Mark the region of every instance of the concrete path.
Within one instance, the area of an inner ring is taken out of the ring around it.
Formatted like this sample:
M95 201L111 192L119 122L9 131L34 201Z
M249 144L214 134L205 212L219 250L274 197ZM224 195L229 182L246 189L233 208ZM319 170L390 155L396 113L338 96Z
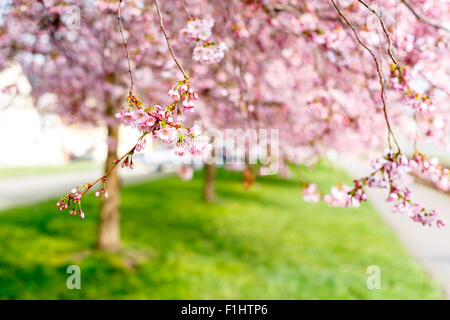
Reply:
M438 208L442 218L448 222L447 226L441 229L425 227L410 220L407 216L390 212L391 205L385 201L387 195L385 191L381 190L371 190L368 192L369 200L388 224L398 235L400 239L413 256L419 261L426 270L444 290L446 298L450 300L450 195L438 191L429 187L416 183L411 186L412 192L412 198L431 208ZM360 158L346 156L339 161L341 166L353 177L361 177L369 174L369 162Z
M93 181L104 173L100 170L90 170L92 171L48 174L37 175L0 179L0 210L22 205L29 204L53 198L61 197L68 193L73 187L80 185L84 183ZM146 180L155 179L172 174L173 170L169 170L162 173L156 172L150 172L144 168L136 166L133 170L127 168L118 170L124 184L128 184Z

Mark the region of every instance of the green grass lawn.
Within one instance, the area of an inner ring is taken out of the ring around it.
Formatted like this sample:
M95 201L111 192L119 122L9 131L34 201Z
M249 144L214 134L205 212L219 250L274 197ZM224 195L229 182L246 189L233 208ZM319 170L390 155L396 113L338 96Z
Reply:
M73 161L66 163L68 164L53 166L48 165L46 166L18 167L12 167L0 168L0 178L9 178L23 176L31 175L50 174L55 174L67 172L76 172L90 170L98 169L102 168L102 164L90 161Z
M0 212L0 298L5 299L110 299L330 299L419 299L442 298L441 292L408 254L391 231L367 203L359 209L332 209L323 203L313 204L303 202L300 192L301 181L317 181L324 192L335 182L348 179L341 171L321 166L315 171L300 169L293 180L280 180L275 177L261 178L251 191L243 191L240 173L219 170L218 185L218 204L201 203L202 172L197 172L194 180L186 182L174 177L124 188L122 199L122 233L124 248L121 253L106 253L93 250L96 236L98 202L91 194L85 198L84 207L87 216L85 220L57 213L54 200L26 207ZM71 263L81 266L81 290L67 290L66 285L66 269ZM381 290L368 290L366 268L371 265L378 265L381 269Z

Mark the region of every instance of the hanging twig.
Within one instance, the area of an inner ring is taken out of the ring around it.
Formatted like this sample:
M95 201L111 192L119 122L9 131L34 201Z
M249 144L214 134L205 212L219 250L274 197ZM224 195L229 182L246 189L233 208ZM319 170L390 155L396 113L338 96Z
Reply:
M423 15L416 11L409 1L405 0L400 0L400 2L404 4L415 17L419 20L425 23L438 29L441 29L447 32L450 32L450 29L438 23Z
M188 77L184 70L182 66L179 62L175 55L171 45L169 36L168 36L164 26L163 18L161 14L157 0L154 1L154 2L160 21L160 26L161 30L165 37L170 53L172 57L178 68L179 68L185 79L188 79Z
M387 51L390 58L394 64L398 66L398 63L392 51L392 41L391 36L387 28L381 15L363 1L359 0L359 2L367 8L370 12L376 16L379 21L383 31L385 35L388 42L388 47Z
M192 17L188 9L187 10L187 6L184 0L180 0L181 4L183 8L183 9L187 15L190 20Z
M128 70L130 78L130 84L129 95L131 96L133 95L133 91L134 81L131 68L131 61L128 48L127 42L124 35L123 28L121 20L121 5L123 1L124 0L119 0L117 12L117 17L119 24L120 33L122 38L126 53L127 60L128 66Z
M117 18L119 23L119 27L125 49L128 63L128 70L130 77L130 83L129 94L131 98L133 95L133 91L134 81L131 69L131 61L126 40L125 38L121 21L121 5L124 0L119 0L118 4L117 13ZM105 182L108 176L115 168L120 162L128 156L133 154L137 146L137 142L131 149L120 158L115 160L112 165L105 173L105 174L91 183L88 183L84 185L86 189L82 192L81 197L92 188L96 184L101 181ZM142 139L146 134L145 132L138 140Z
M378 75L381 88L381 92L380 96L382 101L383 107L383 111L388 130L388 142L390 147L390 137L392 137L397 148L400 152L400 147L396 139L391 127L387 112L387 105L385 97L385 82L384 77L382 73L381 66L380 62L376 56L373 52L366 44L362 42L355 28L343 14L337 5L334 0L330 0L339 15L352 30L355 37L358 43L366 50L367 50L372 57L375 63L376 69Z
M133 154L137 146L137 142L132 148L119 159L116 159L113 163L113 164L105 173L105 174L91 183L85 184L86 189L82 192L82 195L89 191L90 188L95 185L99 182L101 181L105 182L107 177L120 162L126 157ZM138 140L138 141L142 139L146 134L144 133Z

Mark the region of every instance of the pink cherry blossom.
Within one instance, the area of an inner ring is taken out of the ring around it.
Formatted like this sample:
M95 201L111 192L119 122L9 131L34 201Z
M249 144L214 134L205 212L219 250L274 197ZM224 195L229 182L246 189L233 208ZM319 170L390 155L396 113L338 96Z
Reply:
M303 196L303 200L309 202L318 202L320 199L320 193L318 189L316 184L312 183L302 190Z
M160 128L156 133L156 135L162 142L167 143L174 143L178 136L178 133L176 129L171 127L162 127L164 128Z
M194 169L190 166L186 166L182 165L184 166L180 166L177 173L179 177L183 180L188 180L192 179L194 171Z

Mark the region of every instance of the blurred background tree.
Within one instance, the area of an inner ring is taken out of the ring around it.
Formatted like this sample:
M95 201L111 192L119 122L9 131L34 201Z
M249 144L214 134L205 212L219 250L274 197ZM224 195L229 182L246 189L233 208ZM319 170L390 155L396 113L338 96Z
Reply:
M1 39L0 62L1 68L5 68L12 62L20 64L24 73L32 84L32 95L41 112L56 112L67 122L106 127L107 131L107 154L105 164L105 171L117 158L119 124L114 114L124 105L129 85L128 70L126 56L117 20L117 1L14 1L5 4L3 10L3 22L0 29ZM178 80L175 76L173 61L169 58L168 51L152 6L140 6L133 4L123 10L122 17L126 38L133 56L132 64L138 95L145 99L151 99L156 103L165 97L169 86ZM108 180L109 197L102 200L101 212L99 224L98 247L102 249L116 249L120 247L119 207L120 199L120 182L117 171L113 171Z

